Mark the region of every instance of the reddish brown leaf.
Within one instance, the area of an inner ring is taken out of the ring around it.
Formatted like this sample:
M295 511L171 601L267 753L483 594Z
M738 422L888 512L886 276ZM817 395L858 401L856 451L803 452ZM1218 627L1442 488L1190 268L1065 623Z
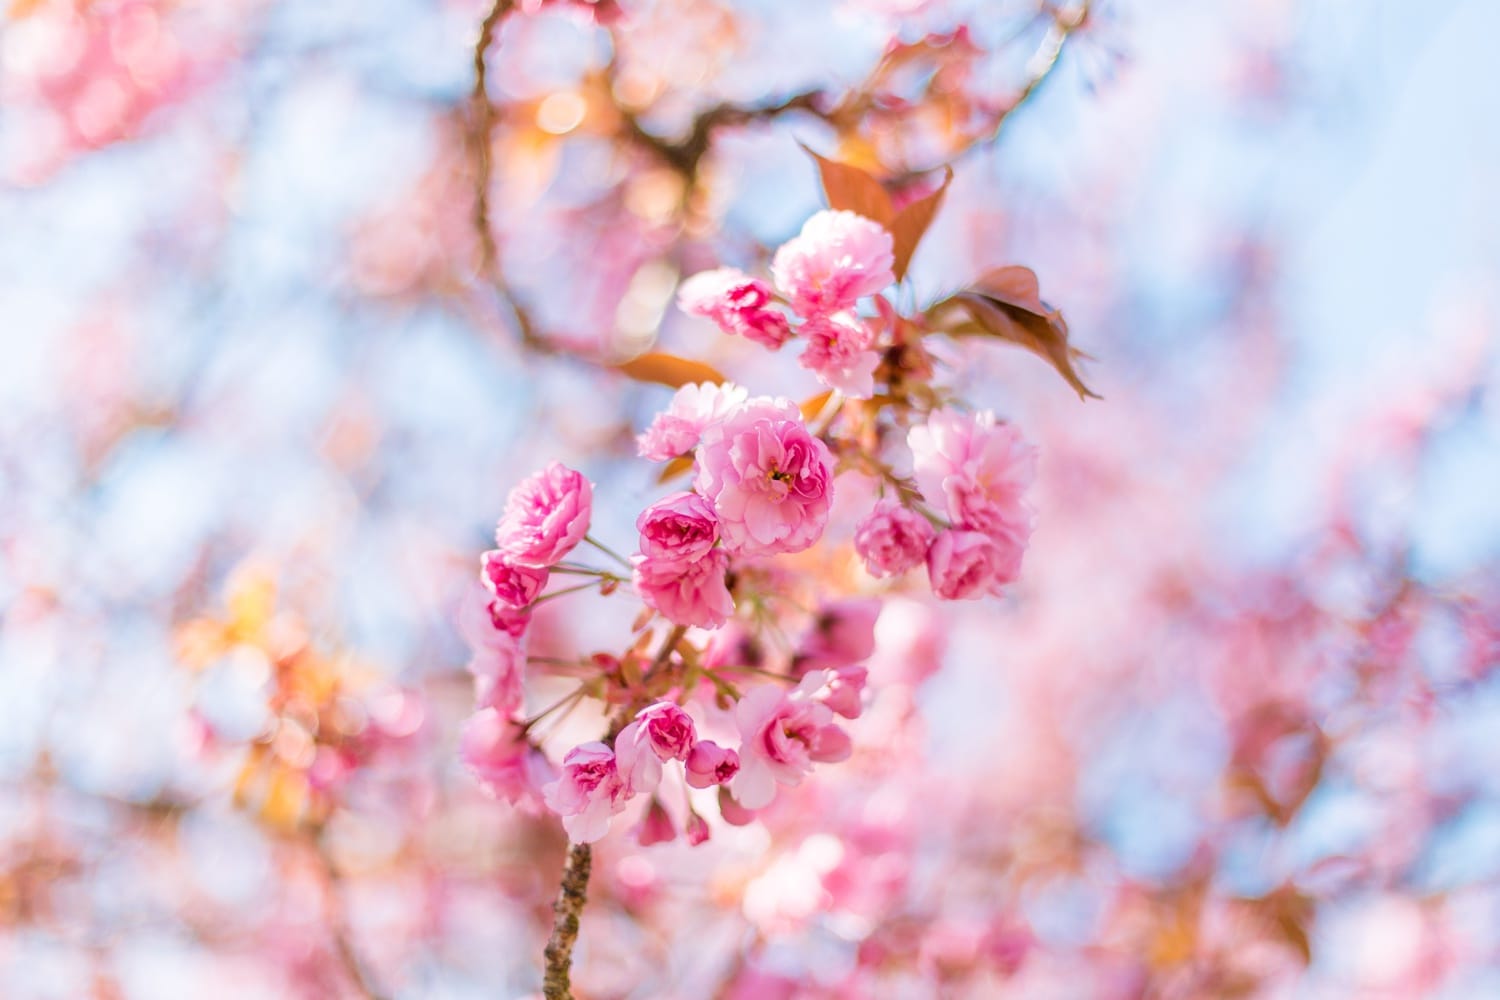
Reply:
M856 212L890 229L896 217L890 196L876 178L861 168L831 160L821 156L804 145L803 149L816 161L827 200L831 208Z
M904 278L911 259L918 244L935 217L954 175L952 169L945 167L945 175L941 184L932 192L908 204L898 212L890 226L894 244L894 273L898 282Z
M675 388L692 383L704 382L723 383L728 378L706 363L661 352L649 352L613 366L618 370L637 381L657 383Z
M953 334L984 333L1019 345L1047 360L1082 398L1101 398L1085 385L1072 363L1083 354L1068 343L1068 326L1061 313L1048 307L1040 298L1036 276L1029 268L1014 266L987 271L974 285L933 306L928 315L936 315L950 305L962 306L978 329L955 328Z
M832 396L834 390L827 390L804 401L800 404L800 410L805 421L811 421L821 413Z
M664 484L691 470L695 464L692 455L683 455L670 460L664 467L658 477L658 484Z

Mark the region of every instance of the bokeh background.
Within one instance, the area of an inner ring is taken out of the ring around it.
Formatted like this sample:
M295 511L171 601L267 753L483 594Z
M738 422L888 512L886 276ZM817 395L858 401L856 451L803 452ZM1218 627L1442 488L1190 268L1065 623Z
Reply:
M584 469L597 484L598 534L628 551L635 512L658 490L631 439L668 396L575 359L657 346L709 360L756 390L811 395L809 373L681 315L670 303L680 276L723 261L753 268L822 204L815 171L797 145L933 164L970 107L908 108L859 142L797 112L717 132L687 212L682 177L621 137L616 101L670 136L704 107L859 86L887 44L966 26L978 57L942 93L998 100L1024 81L1048 22L1030 2L628 0L618 44L574 14L549 9L506 22L490 62L496 125L492 206L506 283L563 351L525 351L506 300L476 275L469 91L480 4L435 0L12 0L0 36L0 996L26 998L353 996L358 976L399 997L521 997L538 988L537 958L564 845L554 822L485 799L457 762L456 732L471 702L454 615L510 485L554 456ZM1480 997L1500 995L1500 187L1500 7L1489 0L1121 1L1095 5L1044 83L990 143L960 158L948 201L912 267L917 302L1001 264L1027 264L1067 317L1101 401L1082 402L1038 359L1001 344L954 346L949 371L968 399L1016 421L1042 451L1037 530L1022 581L1003 603L933 609L916 588L889 601L878 628L877 693L850 764L823 770L756 828L718 830L707 846L639 848L623 833L604 848L578 961L585 996ZM632 611L566 608L541 623L559 644L609 646Z

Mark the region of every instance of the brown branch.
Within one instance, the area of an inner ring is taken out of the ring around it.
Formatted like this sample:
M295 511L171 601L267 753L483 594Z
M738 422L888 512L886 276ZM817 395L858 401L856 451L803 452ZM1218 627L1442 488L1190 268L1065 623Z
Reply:
M714 132L720 128L746 124L753 121L769 121L793 111L805 111L828 122L833 119L832 113L823 109L826 97L822 91L812 90L796 94L775 103L748 106L725 103L713 105L696 115L685 137L677 141L668 140L645 129L634 112L621 108L620 115L628 138L655 155L685 179L690 186L696 182L701 161L709 150Z
M540 334L529 312L505 282L500 264L498 247L491 221L490 190L493 174L493 135L496 121L494 108L488 96L487 57L503 19L514 9L514 0L494 0L482 22L472 55L474 80L470 97L471 113L470 142L473 152L474 168L473 225L479 244L480 254L479 269L481 278L491 285L510 310L523 344L530 349L543 353L553 353L554 347L546 337Z
M573 1000L570 978L571 953L579 931L581 911L586 902L586 891L591 872L592 852L589 844L575 844L570 846L557 898L553 904L554 918L553 928L545 950L545 965L543 991L546 1000Z
M586 902L586 892L592 867L592 850L590 844L571 844L567 855L558 895L553 905L554 919L552 931L544 951L545 964L543 989L545 1000L572 1000L570 976L572 949L579 932L581 912ZM667 635L643 676L649 677L666 663L687 631L686 626L676 626ZM612 722L603 742L611 744L635 713L627 707Z

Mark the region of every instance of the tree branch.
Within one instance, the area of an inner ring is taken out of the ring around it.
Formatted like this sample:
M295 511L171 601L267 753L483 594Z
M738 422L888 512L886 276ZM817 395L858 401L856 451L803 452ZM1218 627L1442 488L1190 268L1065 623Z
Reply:
M558 895L553 905L554 919L552 931L544 951L545 962L543 988L545 1000L573 1000L570 977L572 949L579 932L581 912L586 902L586 892L592 867L592 852L590 844L571 844L567 855ZM685 626L676 626L667 635L644 675L649 677L666 663L687 630ZM628 707L613 720L603 741L611 745L635 713Z
M546 1000L573 1000L570 977L572 949L579 931L581 912L586 902L586 891L591 872L592 858L591 846L587 844L572 844L566 859L558 896L553 905L554 919L552 932L545 949L545 965L543 991Z

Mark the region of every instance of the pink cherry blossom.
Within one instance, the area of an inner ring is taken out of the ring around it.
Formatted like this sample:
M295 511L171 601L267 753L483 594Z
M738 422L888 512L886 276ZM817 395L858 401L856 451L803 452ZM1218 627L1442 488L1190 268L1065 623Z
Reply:
M550 766L542 755L524 740L520 726L506 719L502 713L493 708L483 708L470 717L463 727L460 739L460 758L486 792L515 804L523 799L535 797L541 788L554 777Z
M994 534L1026 532L1032 517L1023 495L1036 478L1036 452L1012 425L998 422L991 411L969 414L942 409L929 415L927 422L912 427L907 438L913 454L913 470L919 489L930 502L942 505L953 525Z
M678 303L685 312L711 319L726 333L743 336L772 350L778 349L792 335L787 316L771 306L771 287L765 280L752 277L736 269L726 267L697 273L685 281L679 290Z
M687 783L693 788L705 788L723 784L731 780L739 770L739 755L732 749L722 747L712 741L704 740L695 744L686 757L685 772Z
M1003 585L1012 581L1018 576L1025 545L1024 540L1007 535L992 536L983 532L958 529L947 529L939 533L928 553L927 562L929 577L934 593L945 599L975 599L1000 592Z
M697 446L704 430L723 419L727 414L744 404L748 396L745 388L729 383L722 385L705 382L681 386L673 397L668 406L637 439L638 455L653 461L667 461L690 452Z
M777 289L787 296L794 310L803 317L821 316L852 307L859 299L879 292L894 283L892 237L880 224L850 211L823 210L809 218L798 235L776 250L771 269Z
M592 500L592 485L584 476L556 461L524 480L509 493L504 511L496 530L497 545L514 563L546 568L556 564L583 539L589 528Z
M875 336L871 327L851 312L846 311L810 318L799 331L807 338L807 345L799 360L802 366L814 372L822 383L853 398L866 399L874 394L874 372L880 361L879 353L874 348Z
M718 520L711 505L696 493L680 492L654 503L639 515L636 524L640 537L640 552L650 560L694 561L705 557L718 540Z
M734 603L726 584L728 557L723 549L713 549L697 560L656 559L638 555L633 560L633 584L638 594L645 603L676 624L711 629L721 626L734 613Z
M502 550L489 550L481 556L481 580L496 602L503 608L521 612L534 602L549 579L549 570L519 563L508 553Z
M630 793L618 770L615 753L602 742L589 742L574 748L564 757L561 775L542 789L545 804L560 816L570 839L576 843L593 843L607 834L612 816L622 811Z
M820 700L837 714L849 719L859 718L863 711L863 693L868 677L868 669L860 665L850 664L831 669L829 682Z
M773 800L777 784L797 785L815 762L835 762L848 758L852 749L848 735L833 724L834 712L814 696L828 683L828 671L810 671L796 688L789 692L775 685L763 685L745 693L735 708L735 720L741 734L740 769L729 786L736 800L747 809L761 809Z
M799 675L813 669L834 668L862 662L873 654L875 647L875 626L881 612L882 602L876 598L853 598L824 602L817 610L812 625L800 641L793 662L794 672Z
M643 709L619 734L614 745L620 773L633 793L653 791L660 780L662 763L669 760L686 760L696 740L694 720L676 703L662 701Z
M521 706L523 695L522 688L526 658L519 632L511 631L507 618L494 612L499 602L489 601L486 593L476 587L466 597L459 609L458 626L472 653L467 669L474 676L477 703L481 707L493 707L506 717Z
M756 399L705 432L698 454L697 491L712 502L719 516L721 540L732 553L755 556L806 550L823 535L833 497L833 461L827 446L809 433L795 405L786 400Z
M871 575L878 577L900 575L922 563L935 534L933 527L927 518L891 499L880 500L871 513L857 525L854 540L856 550Z

